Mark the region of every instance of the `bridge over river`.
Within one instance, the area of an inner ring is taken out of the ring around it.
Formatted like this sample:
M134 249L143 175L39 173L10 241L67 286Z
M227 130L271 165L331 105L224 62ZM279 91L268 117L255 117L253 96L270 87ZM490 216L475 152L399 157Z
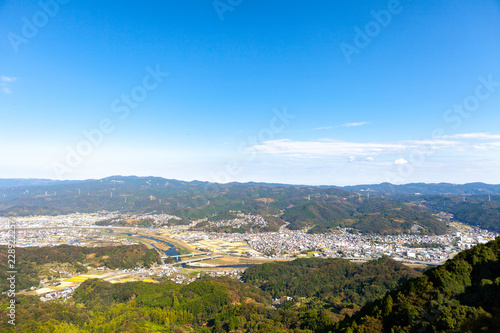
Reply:
M213 259L222 257L222 255L213 255L213 253L209 252L204 252L200 253L193 253L181 255L175 255L169 256L174 259L179 260L174 263L170 264L171 265L186 264L201 261ZM191 258L193 259L182 260L181 262L181 258ZM167 255L161 258L166 260ZM203 256L204 257L199 257L199 256Z
M169 256L174 259L178 259L186 257L193 257L201 255L209 255L212 253L208 252L205 252L201 253L193 253L181 255L175 255ZM166 260L167 256L165 256L161 258Z
M213 259L220 258L223 256L221 255L213 255L213 256L197 258L190 259L182 261L180 261L170 264L171 265L187 264L200 261L208 260Z

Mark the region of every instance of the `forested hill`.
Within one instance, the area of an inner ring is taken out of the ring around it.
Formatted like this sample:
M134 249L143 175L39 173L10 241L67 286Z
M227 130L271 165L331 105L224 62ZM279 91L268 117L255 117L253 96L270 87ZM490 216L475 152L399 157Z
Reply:
M450 213L454 215L454 220L478 226L482 228L494 230L500 233L500 195L486 195L464 196L450 196L452 195L442 196L428 195L415 198L406 197L402 200L415 200L418 204L423 205L434 211L441 211Z
M389 198L400 201L411 202L427 207L430 211L437 212L443 211L454 215L454 220L478 226L482 228L494 230L500 233L500 185L494 185L481 183L455 184L444 183L432 184L417 183L401 185L395 185L388 183L384 183L376 185L365 185L347 186L343 188L349 190L365 194L369 194Z
M53 184L49 186L12 187L0 189L0 216L51 215L81 212L112 211L142 213L168 213L182 218L171 222L186 224L193 220L206 218L212 220L222 219L231 211L260 215L270 223L260 231L273 231L286 222L290 222L290 228L295 229L307 228L314 232L322 232L338 226L355 228L363 232L374 233L398 233L409 232L414 225L421 234L441 234L445 232L445 224L418 206L387 199L350 192L334 187L320 187L246 183L219 184L203 182L187 182L154 177L121 177L117 176L98 180L67 184Z
M460 253L444 265L425 272L422 276L408 281L389 293L381 299L366 306L352 318L341 323L344 332L500 332L500 237L486 244L481 244Z
M361 264L342 259L321 259L317 258L299 259L288 262L278 262L252 266L245 271L243 278L245 282L256 286L269 293L275 298L292 297L295 304L311 297L315 299L314 303L320 304L333 313L339 314L350 313L369 302L384 296L386 292L411 278L418 277L420 273L387 257Z
M104 266L110 269L131 269L137 266L148 267L161 262L160 256L155 249L149 249L144 245L127 245L113 246L87 247L64 245L49 247L21 247L16 249L16 270L18 273L16 283L16 287L20 290L38 286L42 278L62 277L57 271L62 271L74 273L86 273L89 266L95 268ZM0 246L0 292L4 292L8 290L9 286L8 277L8 246Z

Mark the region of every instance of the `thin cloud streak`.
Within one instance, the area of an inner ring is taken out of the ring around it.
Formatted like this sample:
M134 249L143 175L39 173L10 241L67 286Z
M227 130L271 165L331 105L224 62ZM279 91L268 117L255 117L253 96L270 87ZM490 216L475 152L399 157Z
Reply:
M321 139L313 141L295 141L288 139L273 140L266 141L248 148L248 150L253 151L257 153L271 155L293 155L299 158L311 158L341 156L364 155L374 155L397 152L408 151L440 151L444 152L485 151L500 149L500 141L478 142L474 143L448 140L411 140L394 143L364 142L354 142L326 139Z
M320 127L312 129L310 130L316 130L314 131L321 130L327 130L335 128L332 126L327 126L325 127Z
M340 126L344 127L352 127L361 126L369 124L369 122L355 122L351 123L345 123Z
M294 141L287 139L265 141L262 144L253 146L248 149L267 154L287 154L302 155L303 157L320 156L350 155L354 154L359 155L378 153L386 151L394 151L406 149L406 146L401 144L367 143L361 143L341 141L326 139L315 141L302 142L300 141Z
M315 131L330 130L335 128L346 127L354 127L361 126L369 124L369 122L354 122L350 123L345 123L340 125L332 126L325 126L300 130L300 132L311 131Z
M447 139L471 139L490 140L495 140L500 139L500 134L493 134L481 132L482 133L466 133L450 135L445 135L440 137L440 138Z
M17 80L18 79L14 77L2 76L1 75L0 80L3 82L13 82Z

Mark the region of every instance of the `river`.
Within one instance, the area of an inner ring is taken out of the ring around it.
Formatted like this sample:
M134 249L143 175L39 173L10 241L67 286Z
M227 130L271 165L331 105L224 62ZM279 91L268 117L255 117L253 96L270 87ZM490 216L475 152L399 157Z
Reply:
M118 233L124 235L131 237L138 237L151 240L158 242L163 243L169 246L169 249L165 250L162 250L157 247L153 244L151 244L152 246L161 251L164 252L165 255L170 256L180 255L176 247L172 244L162 240L150 237L138 235L134 235L129 233ZM112 229L108 229L108 231L113 232L113 230Z
M129 233L119 233L131 237L138 237L155 241L163 243L169 246L169 250L162 250L158 248L153 244L149 244L159 250L163 252L168 256L180 255L177 249L174 245L163 240L158 239L150 237L138 235L134 235ZM193 266L182 264L182 267L187 268L215 268L213 267L222 268L246 268L252 266L252 264L237 264L233 265L211 266ZM108 228L108 231L112 232L114 231ZM182 261L179 257L176 261Z

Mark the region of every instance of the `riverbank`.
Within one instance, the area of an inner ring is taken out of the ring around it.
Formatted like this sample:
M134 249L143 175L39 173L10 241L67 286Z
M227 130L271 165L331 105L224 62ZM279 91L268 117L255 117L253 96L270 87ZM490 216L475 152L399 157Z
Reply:
M144 232L140 232L136 234L139 236L143 236L155 238L162 241L172 244L181 255L194 253L199 252L194 249L194 248L183 242L169 237L157 232L150 232L152 233Z
M110 228L112 231L111 233L110 231L103 229L99 231L104 235L113 236L111 237L126 239L136 241L144 245L149 249L153 249L154 247L149 243L152 243L146 240L147 239L142 239L138 237L129 236L121 233L121 231L119 232L115 231Z

